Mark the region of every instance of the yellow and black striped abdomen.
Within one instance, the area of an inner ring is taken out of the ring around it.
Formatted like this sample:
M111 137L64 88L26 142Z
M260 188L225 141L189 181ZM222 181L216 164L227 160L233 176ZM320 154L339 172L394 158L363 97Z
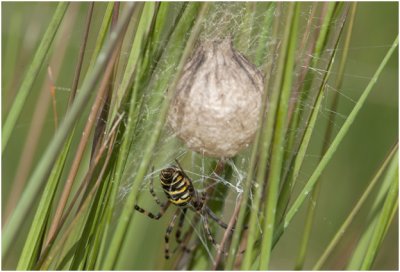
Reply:
M181 206L185 206L190 203L193 196L194 190L193 186L191 182L182 172L179 168L173 166L168 168L163 169L160 174L160 178L162 187L167 197L171 203Z

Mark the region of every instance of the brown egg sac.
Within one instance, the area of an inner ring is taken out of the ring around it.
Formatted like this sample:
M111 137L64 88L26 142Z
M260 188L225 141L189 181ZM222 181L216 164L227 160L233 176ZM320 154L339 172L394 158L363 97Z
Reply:
M174 133L192 150L208 156L224 158L232 157L245 148L252 142L259 124L259 117L262 103L263 79L261 72L240 53L234 49L230 39L202 43L185 66L178 84L176 92L169 111L168 122Z

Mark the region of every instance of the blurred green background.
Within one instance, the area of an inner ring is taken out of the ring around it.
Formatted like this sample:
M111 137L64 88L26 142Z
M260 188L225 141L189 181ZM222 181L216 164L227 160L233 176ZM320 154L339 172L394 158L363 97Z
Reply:
M323 184L312 238L306 264L312 266L356 202L385 157L389 150L398 139L398 53L396 53L384 70L362 110L323 176ZM341 94L334 127L336 133L380 63L398 33L398 2L359 2L342 89L328 91L333 92L337 91ZM2 2L2 119L3 123L24 75L55 8L57 3L24 3ZM36 81L2 159L2 221L7 215L6 206L10 199L10 187L16 178L20 159L27 154L22 154L37 102L44 87L50 95L51 85L44 80L48 78L48 67L42 67L42 72ZM71 27L70 36L57 37L58 44L66 44L65 57L57 60L58 47L53 46L54 62L62 61L59 73L54 79L58 117L60 121L65 113L77 58L87 10L87 3L72 3L69 8L62 27ZM149 258L163 262L163 237L167 219L155 223L141 216L135 216L125 246L130 248L121 257L118 265L119 269L153 269L158 266L145 260ZM294 265L303 229L304 206L273 252L272 269L286 269ZM331 269L342 269L355 246L366 224L366 217L371 200L362 210L336 249L328 264ZM375 264L376 269L398 270L398 221L397 217L389 230ZM300 175L300 184L306 181L317 161L322 142L328 114L329 93L321 113L307 156L307 164L302 169ZM32 170L55 131L54 115L50 98L47 113L33 159ZM13 269L19 256L31 218L26 218L26 225L14 246L14 255L3 261L3 269ZM106 3L96 3L92 25L96 28L100 24ZM95 38L89 37L88 51L93 50ZM159 252L148 251L158 244ZM84 70L89 65L85 61ZM32 207L32 217L36 207Z

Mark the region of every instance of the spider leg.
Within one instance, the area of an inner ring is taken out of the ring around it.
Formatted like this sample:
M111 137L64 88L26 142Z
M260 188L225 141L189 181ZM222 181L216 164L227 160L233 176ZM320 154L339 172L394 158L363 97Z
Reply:
M165 259L169 259L169 240L170 234L171 234L175 224L176 219L180 210L179 209L174 213L173 217L168 226L165 235Z
M188 232L186 232L183 239L181 238L182 234L182 232L181 232L184 222L185 217L187 210L187 208L183 208L180 216L177 231L176 229L175 237L178 244L178 246L174 251L179 248L183 250L185 253L189 253L193 251L184 244L183 243L186 238L188 234Z
M218 251L220 251L220 250L226 255L228 254L222 249L221 249L219 244L217 244L214 238L211 233L208 221L208 214L206 213L205 212L203 218L204 228L205 230L209 241L215 246Z
M205 206L204 209L207 214L220 226L225 229L227 229L228 225L220 219L218 218L216 214L209 209L209 207ZM244 229L248 229L248 225L244 226ZM231 230L232 231L236 230L235 229L234 226Z
M183 208L181 212L177 229L175 235L176 240L178 244L182 244L183 240L181 238L181 231L184 223L185 215L187 211L187 208Z
M135 210L136 210L141 213L146 215L147 216L152 219L158 220L164 215L170 204L170 202L169 201L164 204L161 205L161 211L159 213L155 214L152 213L145 210L139 206L137 205L134 206Z
M178 167L183 175L188 179L191 180L184 170L183 169L177 159L175 159L175 163L176 162Z
M149 186L149 190L155 201L159 206L163 207L163 205L157 196L154 190L154 188L153 181L154 181L153 177L151 177ZM154 165L152 168L152 172L154 172Z
M220 219L217 216L214 212L212 212L210 208L206 206L205 205L204 209L207 215L209 215L211 218L212 219L217 223L218 223L218 225L225 229L227 229L228 225Z
M157 196L154 190L153 181L153 177L150 179L149 190L156 203L161 207L161 211L159 213L155 214L149 212L137 205L134 206L135 210L136 210L141 213L144 214L150 218L157 220L161 218L164 214L168 208L170 204L170 203L168 200L166 203L162 203ZM152 172L154 172L154 166L152 169Z

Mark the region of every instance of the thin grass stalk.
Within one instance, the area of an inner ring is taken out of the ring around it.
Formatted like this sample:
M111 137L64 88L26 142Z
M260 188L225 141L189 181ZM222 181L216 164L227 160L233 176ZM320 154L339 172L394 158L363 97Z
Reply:
M122 39L117 49L118 53L120 57L116 59L112 73L112 77L109 78L108 89L104 102L101 107L101 110L96 118L96 122L93 139L92 149L91 154L91 158L95 157L96 149L98 142L102 141L106 126L110 126L111 122L108 122L109 110L113 106L111 102L113 90L113 82L118 82L117 77L117 73L119 64L121 57L121 50L123 45L123 41L129 35L125 35L123 40ZM114 31L117 24L120 16L120 2L114 2L112 15L110 28L110 32ZM136 16L135 12L141 13L142 3L137 3L133 15L135 26L137 26L136 19L139 16ZM129 27L128 25L127 30L128 32ZM109 120L115 120L114 119ZM85 189L88 190L88 188Z
M257 66L261 65L264 60L265 55L267 54L267 49L266 51L265 45L267 42L271 35L267 35L270 30L270 26L272 25L272 21L274 17L274 13L276 9L276 3L272 2L268 4L268 9L265 11L265 15L264 20L261 25L262 26L260 36L260 40L259 40L255 55L255 62L256 66ZM267 4L268 3L263 2L263 4ZM258 36L258 33L254 34Z
M102 106L106 99L107 91L107 82L105 82L103 77L102 84L102 88L99 88L99 92L97 93L96 98L93 104L84 129L74 158L66 181L56 209L55 214L48 233L48 237L53 237L55 230L59 227L59 223L68 200L79 168L86 149L87 144L91 136L91 132L95 124L96 120L96 116L98 116ZM47 245L48 241L47 239L45 246ZM119 42L116 47L119 47Z
M392 180L390 189L388 193L382 209L376 226L373 233L363 262L361 265L361 270L367 270L371 269L374 261L376 257L377 252L383 240L386 231L390 222L391 216L395 207L398 202L398 165L398 150L394 158L393 158L386 175L385 179Z
M261 245L261 257L259 267L260 270L266 270L269 268L276 212L276 206L278 201L279 187L281 175L281 170L283 161L284 139L286 128L288 109L293 76L294 64L297 40L297 35L299 15L299 3L290 3L288 9L288 16L287 25L285 31L284 40L287 40L287 44L283 46L281 51L285 59L284 69L281 88L274 89L275 92L280 92L279 106L277 110L276 121L274 129L274 135L272 145L271 160L268 178L268 190L266 203L263 216L264 220L263 225L263 235Z
M44 246L43 253L48 249L46 248L51 248L52 245L64 224L70 213L73 209L79 196L83 191L83 189L92 177L95 168L98 162L92 162L80 186L71 202L70 201L69 207L63 210L63 214L60 218L59 222L53 232L52 234L48 233L47 242ZM101 83L100 82L99 92L98 96L104 95L105 90L107 89L108 81L109 77L111 76L113 65L116 59L117 51L114 51L113 55L108 64ZM75 226L76 233L80 230L79 226Z
M312 135L317 118L319 114L319 110L325 93L326 85L330 75L333 62L334 56L330 59L330 63L324 77L324 81L321 87L311 114L302 142L300 146L299 152L296 157L294 165L293 177L293 181L297 179L303 160L305 156L308 145ZM300 247L298 260L296 264L296 268L297 270L302 268L304 260L312 224L313 212L315 205L314 201L309 204L309 211L306 218L305 226ZM318 192L314 186L313 193Z
M385 160L379 168L369 184L356 204L347 217L334 236L322 254L317 261L312 270L321 270L322 266L325 262L346 231L361 208L377 183L388 165L393 159L396 152L398 152L398 144L397 142L388 155Z
M312 53L311 64L306 67L316 68L321 56L323 52L324 46L327 42L330 26L331 21L333 17L335 9L339 4L334 2L326 2L322 3L321 22L321 26L319 30L318 36L314 44L311 45L310 49L314 49ZM295 132L299 125L300 119L302 115L303 111L301 106L307 99L310 93L311 85L313 81L314 77L313 71L309 69L303 81L304 83L303 87L300 92L294 93L294 97L292 97L292 101L296 101L295 109L293 113L290 114L291 131L294 131L290 136L289 141L294 142L292 138L296 138ZM291 149L290 145L288 149Z
M385 239L386 234L388 231L391 225L393 225L393 223L392 223L394 218L397 214L398 213L399 201L395 201L393 207L389 213L389 214L386 226L385 225L384 231L382 237L382 241L380 242L383 242L384 237Z
M106 11L105 11L102 23L99 30L96 41L94 50L88 67L88 71L91 71L94 67L96 63L97 59L98 56L106 38L111 19L114 6L114 2L109 2L107 5Z
M293 112L296 99L304 82L304 79L306 75L312 59L312 54L315 49L316 41L319 29L313 29L313 20L316 16L317 9L319 2L313 2L310 8L306 28L304 32L303 37L300 43L298 52L299 52L296 62L300 64L297 68L299 75L296 80L292 93L291 103L289 106L289 121ZM292 147L292 142L287 145Z
M339 131L329 148L317 166L301 192L289 210L287 214L284 219L283 223L277 228L275 235L275 240L277 240L283 232L289 225L294 216L306 198L328 163L334 154L346 134L353 123L357 115L364 104L366 99L377 81L382 71L391 57L398 45L398 38L397 36L391 47L388 51L375 73L369 82L366 88L346 120Z
M369 210L367 218L368 225L366 230L363 232L361 237L356 247L353 251L352 255L348 264L347 265L346 269L351 270L360 270L361 264L363 262L366 251L371 237L378 220L378 216L382 206L388 193L391 183L390 179L384 179L380 186L375 198Z
M368 220L368 224L357 244L356 248L354 249L348 262L346 268L346 270L360 270L361 264L363 262L366 251L371 237L378 220L378 214L374 214L376 215L374 216ZM381 187L382 189L382 184Z
M130 86L132 86L135 76L138 72L138 63L141 57L144 53L144 46L148 38L149 33L152 22L155 15L156 2L148 2L144 4L143 10L140 17L140 21L138 21L135 37L132 45L128 60L123 77L119 86L113 99L116 100L110 113L111 120L114 118L120 108L123 97L125 96ZM131 100L131 103L137 103L137 92Z
M313 201L308 204L308 208L306 218L305 226L295 267L296 270L300 270L303 269L310 236L315 216L319 193L321 185L321 180L315 186L312 191L311 199L312 197ZM335 89L337 90L341 89L341 86L345 69L350 41L351 39L352 29L354 21L356 9L356 3L353 2L349 20L349 25L347 30L347 34L344 41L343 52L341 58L337 76ZM333 125L335 121L335 111L336 113L339 97L339 93L335 92L332 103L330 114L328 118L327 127L325 133L324 141L320 157L321 158L327 150L332 137L333 129ZM335 51L337 50L339 39L334 49ZM330 57L334 60L336 52ZM331 68L328 68L328 73L330 72Z
M76 67L72 85L71 90L71 91L68 103L68 107L70 107L75 97L78 86L82 68L82 66L86 49L87 42L90 28L92 16L93 15L94 1L89 4L88 12L85 25L85 29L83 33L83 36L81 46L79 52L78 61Z
M309 97L311 88L314 81L315 76L313 68L316 68L323 53L324 46L329 38L329 31L335 9L340 4L333 2L324 2L326 3L321 3L322 7L319 15L321 27L314 30L315 34L314 35L315 37L309 46L307 54L303 64L306 68L299 76L295 86L291 101L293 101L290 106L289 119L290 126L288 138L288 150L294 150L297 136L297 132L299 129L300 123L304 110L302 106ZM289 184L284 186L289 186Z
M55 258L56 254L65 247L65 243L67 239L71 234L72 231L78 226L82 224L80 221L85 219L86 212L92 202L92 200L102 179L98 178L96 183L93 187L85 200L82 205L78 210L75 216L71 222L66 229L62 236L59 240L54 246L54 248L51 247L55 241L55 237L50 243L48 247L45 248L40 257L35 265L35 270L48 270L51 263ZM104 143L97 156L94 160L96 165L99 160L108 146L109 151L107 156L111 155L111 150L113 150L113 146L115 142L115 133L116 129L119 124L121 119L115 123L115 129L111 129L108 139ZM64 216L62 220L66 220L66 216ZM106 165L102 166L105 167Z
M112 185L110 180L113 172L113 165L107 170L107 178L104 179L94 200L91 208L87 215L88 217L82 228L82 233L79 233L80 236L78 248L72 261L70 267L75 270L87 269L91 270L97 258L99 245L99 239L103 236L104 226L102 223L107 205L107 201L109 197L109 189ZM103 141L103 135L107 134L101 130L105 129L105 126L101 125L96 128L96 135L101 136L94 140L93 147L97 147L92 150L92 157L95 157L99 146L97 143ZM103 109L100 117L97 118L97 125L102 122L113 125L113 122L109 122L106 120L112 120L106 117L110 102L110 92L103 107L107 107L107 110ZM138 14L141 14L143 5L139 2L136 6L133 17L135 18L139 18ZM119 6L115 6L112 21L111 30L115 27ZM92 185L85 187L85 195L82 197L85 199L87 194L90 192ZM137 26L138 20L133 20L133 24ZM124 114L123 113L117 118L121 119ZM118 59L114 64L114 72ZM119 55L121 46L118 49ZM108 93L112 90L109 88ZM133 32L136 33L136 28ZM111 86L109 82L108 86ZM114 149L113 153L116 153Z
M40 140L50 104L50 98L49 87L53 84L47 76L41 88L41 92L36 103L35 108L27 135L30 135L26 139L18 164L15 177L12 183L12 187L7 200L5 216L6 219L2 222L7 221L9 216L14 209L20 197L31 170L38 145L39 140ZM58 35L55 44L57 52L52 55L49 63L49 67L53 67L53 75L57 79L61 66L60 62L64 59L68 45L65 38L66 33L70 33L73 27L77 13L76 6L71 6L71 16L61 27L59 32L63 35Z
M100 218L97 225L93 235L94 237L90 247L90 250L86 259L85 268L87 270L96 270L96 264L100 263L100 259L103 241L102 240L104 236L106 227L105 220L107 209L106 204L103 203L107 203L110 196L109 192L110 192L111 183L110 181L113 175L113 171L110 171L107 178L105 179L106 181L102 187L102 191L99 193L101 197L98 202L100 207L98 213L100 213Z
M374 230L377 224L379 217L378 219L379 214L376 214L373 218L368 224L367 228L364 232L361 238L358 243L356 248L353 252L351 257L346 267L346 270L360 270L361 264L364 260L364 257ZM398 200L396 204L393 208L392 213L388 221L388 222L392 222L393 218L397 213L398 205ZM386 233L390 225L389 223L386 227L385 232L383 233ZM387 234L384 234L383 237L386 235Z
M164 50L163 46L168 43L178 24L181 19L184 19L184 13L190 4L184 2L181 6L178 14L171 23L169 12L175 7L168 2L160 2L157 12L156 19L154 23L154 28L152 28L150 41L155 41L148 44L149 52L149 56L153 56L154 61L158 61L162 55ZM144 58L145 63L144 67L152 72L148 73L151 75L154 71L157 66L150 62L146 62L148 58Z
M114 208L116 204L118 192L122 178L124 169L127 161L131 140L134 136L134 132L137 108L138 101L137 100L137 94L139 90L140 84L134 84L129 104L129 114L127 121L126 129L124 132L124 137L122 137L122 143L119 149L119 152L115 168L113 169L112 176L112 180L111 187L108 193L109 194L106 206L108 207L105 213L104 220L103 224L105 225L103 235L101 242L98 258L100 260L104 259L105 252L108 245L106 244L108 233L109 227L113 224L113 220ZM136 63L137 67L135 71L135 77L134 81L139 83L139 78L142 71L141 56ZM96 265L96 270L101 269L102 262L98 262ZM132 57L133 55L129 56Z
M105 229L100 247L99 256L99 260L104 259L105 250L107 249L106 244L109 226L112 224L113 213L122 177L130 149L131 142L134 137L134 133L136 128L137 118L140 104L138 100L139 90L141 87L140 78L145 71L143 64L143 55L145 55L145 51L144 44L148 43L149 36L148 36L151 24L155 15L154 5L149 2L145 6L137 33L133 45L128 63L137 67L133 70L127 69L124 77L128 78L131 73L135 76L133 90L130 98L126 130L122 139L122 143L120 148L114 173L112 178L113 180L109 198L107 205L108 209L104 218ZM96 269L101 269L101 262L96 263ZM126 90L120 90L126 92L129 85L125 85Z
M225 244L229 238L231 234L233 228L236 222L237 215L240 211L240 207L241 199L243 195L240 195L237 200L233 214L224 233L223 237L219 245L218 251L213 265L212 270L217 270L219 264L224 253L222 249L223 249Z
M75 242L76 248L72 261L68 268L74 270L82 270L85 262L84 260L88 250L90 250L89 241L92 236L84 231L90 231L91 227L97 226L95 218L90 218L97 211L97 207L102 207L93 203L91 208L88 212L86 221L82 227L82 230L78 225L74 234L80 235L80 239ZM121 51L116 49L113 54L112 60L108 64L104 75L102 80L100 84L98 95L96 96L96 100L92 107L93 115L97 115L101 110L101 106L105 103L107 94L109 90L109 85L110 79L114 71L115 66L117 58ZM88 171L86 177L82 181L81 185L77 191L73 200L70 204L70 211L74 205L77 198L80 194L83 194L83 199L87 198L84 192L88 187L88 185L91 180L94 173L95 167L94 165L89 165L91 166ZM89 115L88 121L90 119L92 122L91 127L96 119L92 116ZM101 147L100 142L97 142L100 149ZM92 158L96 158L96 153ZM102 186L105 185L103 181Z
M246 15L245 13L243 23L241 26L239 30L240 35L238 35L237 48L239 51L243 51L243 52L249 48L252 29L253 28L254 16L256 2L247 2L245 5Z
M139 84L134 84L129 104L129 115L127 119L127 128L122 139L122 143L119 149L116 165L112 172L112 182L109 189L105 193L107 194L106 207L102 221L103 231L102 238L99 238L99 250L97 254L97 259L102 260L105 253L108 230L111 223L112 225L113 207L115 206L117 194L122 177L123 169L124 169L129 151L129 146L130 142L133 137L133 127L130 123L137 119L133 117L132 114L137 106L137 96ZM144 48L143 44L145 44L148 37L148 31L154 16L154 4L149 2L150 3L145 3L141 17L136 32L128 62L121 84L117 92L116 91L117 96L124 96L133 80L130 77L135 76L134 82L139 82L139 76L141 73L141 65ZM96 270L100 269L101 262L97 261L95 265ZM114 108L118 108L115 104L114 103Z
M261 165L266 165L268 160L269 148L271 141L274 122L279 96L279 92L273 92L270 101L268 101L269 87L272 80L271 74L273 69L272 62L268 61L265 65L264 69L265 78L262 102L263 104L261 108L265 110L260 112L260 127L258 130L251 154L251 160L248 168L247 175L244 187L244 198L242 198L241 208L236 225L236 230L233 237L233 241L231 247L231 253L229 256L227 263L227 269L233 269L237 249L239 244L240 234L244 224L244 220L247 209L247 205L251 188L252 188L253 176L256 170L256 164ZM246 258L247 253L251 257L255 238L256 240L256 229L258 214L258 207L262 196L263 188L263 184L265 179L265 172L259 172L264 174L264 176L257 177L253 190L254 199L253 199L251 208L249 229L247 239L247 247L244 258ZM272 36L277 38L279 29L279 24L277 20L273 24ZM242 268L250 266L250 259L248 256L249 260L242 260ZM271 52L278 52L278 44L275 44L275 46L271 46ZM283 64L277 68L280 69L276 74L281 75L281 71ZM280 9L280 4L275 8ZM278 80L274 82L280 82ZM260 150L260 154L257 152Z
M232 242L230 246L230 251L225 265L225 269L230 270L234 270L234 263L236 259L236 256L240 241L245 219L249 197L257 161L258 154L258 150L268 150L268 148L264 149L259 148L261 144L260 140L264 130L265 117L267 113L268 97L268 88L270 81L270 75L272 72L272 62L267 62L263 70L265 75L264 83L264 87L262 99L262 110L260 113L260 126L257 132L252 149L251 154L250 162L248 166L246 179L244 183L244 189L238 216L235 226L235 230L232 238ZM261 50L266 50L262 40L258 47L258 55L261 55ZM273 33L273 37L277 37L278 27L278 23L275 21ZM263 29L268 28L271 20L265 22ZM254 205L253 208L257 210L258 205ZM260 188L256 186L256 190L260 190ZM272 128L273 123L269 124ZM274 8L270 8L270 10L274 10ZM264 131L271 131L267 129ZM276 101L278 96L276 95Z
M113 82L118 82L117 77L117 71L119 63L121 56L121 50L123 42L127 35L126 34L116 49L118 56L113 65L113 71L111 72L112 76L108 78L107 89L97 115L96 116L96 123L94 129L90 159L91 160L95 157L98 150L100 146L98 143L103 141L104 135L106 135L105 131L107 126L113 122L108 122L108 120L115 120L108 118L109 112L112 106L111 101L111 97L114 89L113 86ZM111 24L110 29L111 32L115 30L116 24L117 26L120 10L120 3L115 1L113 11ZM136 18L135 13L139 10L140 14L142 5L140 4L136 4L135 10L132 17ZM92 183L88 183L84 190L85 191L84 196L89 192L90 188L93 184ZM126 33L128 33L129 25L127 27Z
M6 255L20 228L26 217L27 213L31 211L31 207L35 199L47 177L55 160L64 144L70 130L73 126L90 98L93 89L105 68L103 63L107 63L118 41L122 34L126 24L130 18L132 11L132 5L128 4L126 10L126 12L118 28L111 36L109 41L102 52L102 57L98 59L96 67L83 84L81 89L74 103L51 142L49 144L45 152L34 171L22 196L13 213L3 229L3 247L2 256Z
M67 156L69 152L70 146L72 141L72 137L69 137L54 167L43 192L43 196L40 201L34 218L32 223L20 257L17 266L17 270L32 270L36 261L40 254L42 243L44 239L46 227L52 209L52 205L61 177L62 172L65 165Z
M75 232L78 238L73 249L70 250L72 256L64 255L63 260L67 260L70 262L66 265L62 266L63 262L61 260L57 269L80 270L90 270L88 267L88 260L89 254L95 250L93 240L97 233L101 231L100 226L100 222L104 209L102 204L106 196L103 192L108 188L109 182L102 182L97 190L97 192L91 204L90 208L85 216L86 218L82 224L80 230ZM104 172L108 167L109 160L111 156L112 151L110 150L109 156L107 156L100 173L95 181L99 179L103 181L108 181L111 179L104 176ZM90 187L86 193L90 193Z
M279 220L282 220L283 216L286 211L291 195L294 185L297 179L297 176L303 161L305 157L305 153L313 130L310 123L311 121L311 113L316 114L314 109L309 115L308 119L305 123L305 127L299 130L304 130L303 135L297 135L296 131L298 131L300 126L299 121L300 116L299 114L303 112L302 107L303 102L301 103L299 102L304 94L302 92L310 92L304 88L310 88L311 82L314 78L308 74L307 74L310 78L306 79L305 83L306 87L304 85L301 93L300 98L296 98L296 108L294 113L294 117L290 125L287 147L285 147L289 150L296 150L295 152L293 151L291 157L289 165L289 170L284 180L278 202L278 210L277 212ZM323 36L324 40L329 38L325 36ZM342 29L340 27L339 33L340 34ZM315 114L314 118L318 117ZM339 34L336 41L338 40ZM317 121L315 119L313 122Z
M138 170L137 174L133 182L132 190L129 195L123 209L120 220L118 224L110 245L107 255L103 264L103 269L109 270L115 267L117 259L123 243L123 238L125 235L130 222L136 201L136 196L141 182L146 172L151 159L154 148L159 138L163 126L165 122L169 104L172 98L177 85L179 76L185 63L189 56L190 52L199 33L202 19L207 9L208 5L207 3L203 3L200 10L183 53L177 69L177 73L171 86L170 89L161 106L159 118L156 122L153 128L153 132L148 140L148 144L144 147L143 158Z
M46 31L37 50L30 66L19 89L2 128L2 153L4 151L15 125L23 109L26 99L27 99L33 84L41 69L40 69L49 51L51 45L63 18L69 4L68 2L60 2L57 7ZM7 249L8 245L5 251L3 247L3 254Z

